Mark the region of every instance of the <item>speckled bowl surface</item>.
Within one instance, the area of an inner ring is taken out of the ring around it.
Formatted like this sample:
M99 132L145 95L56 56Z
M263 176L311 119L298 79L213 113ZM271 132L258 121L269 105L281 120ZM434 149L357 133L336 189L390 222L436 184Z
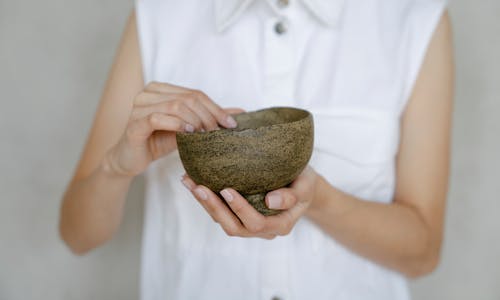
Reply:
M273 215L280 211L267 209L264 199L267 192L286 186L297 177L307 164L312 154L313 142L313 117L308 111L289 107L275 107L257 111L244 113L234 116L238 124L236 129L224 129L207 132L177 133L177 144L181 160L188 175L198 184L204 185L217 193L227 187L233 188L239 192L260 212L265 215Z

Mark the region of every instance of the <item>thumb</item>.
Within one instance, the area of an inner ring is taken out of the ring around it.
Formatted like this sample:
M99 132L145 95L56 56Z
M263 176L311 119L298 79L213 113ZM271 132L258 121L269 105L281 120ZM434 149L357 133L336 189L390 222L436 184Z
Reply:
M265 200L266 204L269 209L273 209L284 210L289 209L295 206L297 202L297 197L291 188L282 188L271 192L267 194Z

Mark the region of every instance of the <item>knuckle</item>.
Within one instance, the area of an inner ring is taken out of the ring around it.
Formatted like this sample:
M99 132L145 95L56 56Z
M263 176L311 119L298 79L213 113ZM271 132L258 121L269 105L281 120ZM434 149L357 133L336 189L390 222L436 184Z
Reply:
M203 126L202 122L198 119L194 119L193 122L195 124L190 124L196 127L195 128L199 130L199 128L200 130Z
M293 222L289 213L285 212L285 216L286 216L283 220L281 227L279 231L279 234L282 236L288 235L291 231L293 226Z
M210 116L211 117L206 117L206 120L205 118L204 123L208 129L212 130L218 128L218 124L216 120Z
M133 109L130 115L130 120L134 120L139 118L140 114L140 112L134 109L134 111Z
M144 102L144 98L146 97L146 93L142 92L138 94L137 94L135 98L134 97L133 105L135 106L139 105Z
M234 237L234 236L238 236L238 232L235 228L231 227L223 227L224 232L229 236Z
M160 118L159 114L157 113L153 113L148 116L148 122L153 125L158 123Z
M233 203L236 202L240 202L238 201L233 201L230 206L232 211L237 214L241 213L243 207L241 203Z
M258 222L260 223L255 223L249 226L248 227L248 231L255 234L263 231L265 226L263 225L265 224Z
M276 235L272 234L270 235L266 235L264 238L268 240L272 240L276 238Z
M135 134L136 132L136 125L135 127L132 123L132 125L128 126L125 132L125 134L126 138L130 140L131 139L137 134Z
M180 98L182 101L184 103L190 106L192 106L196 104L196 98L191 95L192 94L188 94L186 95L180 96Z
M177 131L183 131L185 130L185 126L184 123L178 120L177 119L176 124Z
M281 236L285 236L289 234L291 231L291 227L287 225L283 225L279 231L279 235Z
M146 87L150 89L154 89L152 90L159 88L162 84L160 82L156 81L152 81L148 83Z
M207 97L205 93L200 90L196 90L196 89L191 91L191 96L196 99L202 99Z
M297 201L297 198L293 194L286 192L288 193L284 193L284 199L285 205L289 208L295 205Z
M183 104L178 101L173 101L171 102L167 102L167 106L170 108L168 109L174 112L178 112L181 111Z
M163 104L163 106L165 110L165 112L171 112L176 113L180 111L180 106L181 106L180 102L176 101L168 101Z
M125 131L125 136L127 140L131 141L135 139L140 135L141 135L141 124L137 121L132 121L127 127Z
M246 226L246 227L248 231L249 232L253 234L259 233L258 232L254 226Z
M215 212L213 208L207 205L203 205L203 206L212 219L215 223L219 223L218 219ZM197 200L201 201L201 200L197 194L195 193L194 192L194 196Z
M293 227L289 226L285 228L282 233L283 236L289 235L291 232L292 228Z
M223 108L218 108L216 112L216 116L218 120L218 121L222 122L226 122L229 115L230 114L226 114L222 109Z
M215 119L211 118L209 122L209 125L214 129L218 128L218 126L219 128L218 123Z

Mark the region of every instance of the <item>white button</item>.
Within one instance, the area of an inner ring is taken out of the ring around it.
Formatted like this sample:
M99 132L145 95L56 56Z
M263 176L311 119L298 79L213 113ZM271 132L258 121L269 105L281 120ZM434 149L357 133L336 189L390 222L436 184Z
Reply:
M277 3L278 7L283 8L287 7L289 4L289 0L278 0Z

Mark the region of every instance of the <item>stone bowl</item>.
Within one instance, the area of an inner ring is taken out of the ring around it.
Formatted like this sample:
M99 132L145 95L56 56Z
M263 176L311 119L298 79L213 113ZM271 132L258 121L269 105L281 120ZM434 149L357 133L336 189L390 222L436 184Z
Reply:
M207 132L177 133L177 145L181 160L188 175L198 184L206 186L217 194L225 188L229 187L238 191L257 210L264 215L273 215L281 211L268 209L264 200L267 192L287 186L300 174L307 164L312 154L314 130L312 114L305 110L288 107L274 107L266 109L238 114L234 116L238 124L237 128L231 129L224 129Z

